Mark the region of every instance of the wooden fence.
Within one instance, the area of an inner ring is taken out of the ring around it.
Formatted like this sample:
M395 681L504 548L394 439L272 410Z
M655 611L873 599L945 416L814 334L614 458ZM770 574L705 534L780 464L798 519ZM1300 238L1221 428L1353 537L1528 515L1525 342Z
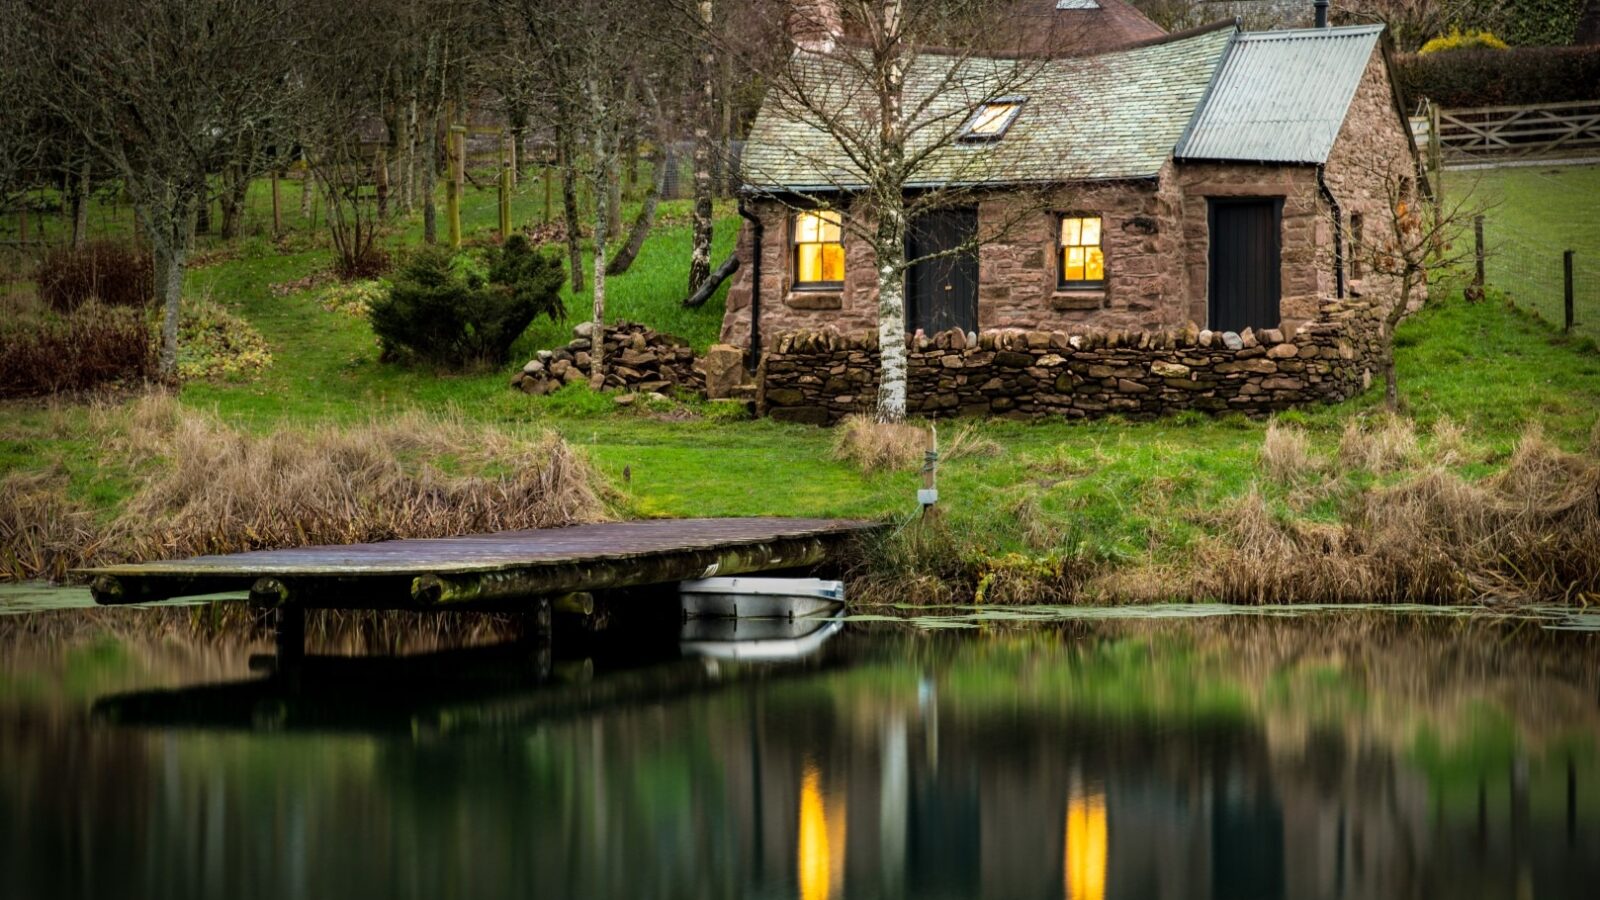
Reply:
M1600 162L1600 100L1550 104L1431 110L1429 114L1411 120L1420 147L1428 147L1435 138L1433 132L1436 121L1438 149L1446 168L1465 168L1561 162Z

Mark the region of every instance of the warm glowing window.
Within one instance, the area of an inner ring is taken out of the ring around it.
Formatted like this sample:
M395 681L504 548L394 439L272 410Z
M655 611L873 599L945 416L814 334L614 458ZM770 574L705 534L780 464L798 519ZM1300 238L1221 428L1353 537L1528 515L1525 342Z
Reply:
M967 121L961 133L962 139L977 141L996 140L1002 137L1019 114L1023 100L1018 99L996 101L982 104Z
M844 279L845 254L842 239L842 217L837 211L811 211L796 214L794 228L795 266L795 284L800 287L841 287Z
M1105 280L1104 254L1102 244L1102 219L1097 216L1063 216L1060 221L1059 243L1060 249L1060 273L1059 282L1062 287L1088 287L1104 285Z

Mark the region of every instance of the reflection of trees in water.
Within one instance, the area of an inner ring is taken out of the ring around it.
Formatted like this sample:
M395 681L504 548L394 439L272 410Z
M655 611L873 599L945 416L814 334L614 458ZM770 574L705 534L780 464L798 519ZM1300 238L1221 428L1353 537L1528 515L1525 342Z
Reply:
M575 896L737 897L741 896L1346 897L1510 895L1520 877L1551 891L1600 879L1600 865L1582 853L1600 837L1600 804L1586 799L1567 825L1568 748L1585 799L1600 781L1593 752L1600 732L1594 639L1478 622L1324 617L1084 624L964 635L847 634L830 652L855 663L804 678L736 683L724 690L547 719L511 716L519 704L464 695L428 720L472 719L479 730L464 738L433 730L373 737L155 732L91 727L68 703L0 706L0 820L39 834L6 843L6 870L39 895L83 870L178 899L238 892L288 896L300 888L358 896L527 893ZM164 680L234 665L192 648L161 663ZM604 675L568 691L604 694ZM27 724L41 708L49 730Z

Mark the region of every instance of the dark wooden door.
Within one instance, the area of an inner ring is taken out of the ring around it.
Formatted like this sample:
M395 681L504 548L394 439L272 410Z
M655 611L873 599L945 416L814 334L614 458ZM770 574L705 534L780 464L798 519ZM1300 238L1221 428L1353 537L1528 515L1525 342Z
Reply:
M1277 328L1280 323L1281 219L1282 199L1222 200L1213 198L1210 202L1210 245L1209 328L1215 331L1241 332L1246 328Z
M908 276L908 297L907 320L909 332L920 330L929 335L955 328L976 332L978 325L977 287L978 283L978 262L975 249L964 252L926 260L913 266ZM908 239L909 259L916 259L974 243L977 235L977 213L975 209L952 209L929 213L919 217L913 224Z

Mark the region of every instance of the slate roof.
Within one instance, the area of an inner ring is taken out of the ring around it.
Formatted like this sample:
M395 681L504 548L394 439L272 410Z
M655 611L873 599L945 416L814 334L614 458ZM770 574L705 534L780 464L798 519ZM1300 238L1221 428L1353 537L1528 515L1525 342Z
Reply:
M1022 110L1003 139L989 143L939 147L917 171L910 187L952 184L1011 184L1153 177L1160 171L1188 126L1237 30L1231 25L1178 35L1163 41L1091 57L1026 61L972 58L961 60L930 53L917 56L907 70L906 109L928 102L910 152L943 142L928 136L958 128L977 103L994 97L1003 84L1005 96L1026 96ZM818 118L773 89L756 118L741 158L746 187L753 190L850 190L865 186L845 147L817 124ZM813 103L830 110L875 106L872 95L844 61L803 52L792 61ZM1027 82L1014 84L1021 66Z
M1180 159L1283 163L1326 163L1384 27L1371 26L1246 33L1237 36L1196 119L1174 154Z

